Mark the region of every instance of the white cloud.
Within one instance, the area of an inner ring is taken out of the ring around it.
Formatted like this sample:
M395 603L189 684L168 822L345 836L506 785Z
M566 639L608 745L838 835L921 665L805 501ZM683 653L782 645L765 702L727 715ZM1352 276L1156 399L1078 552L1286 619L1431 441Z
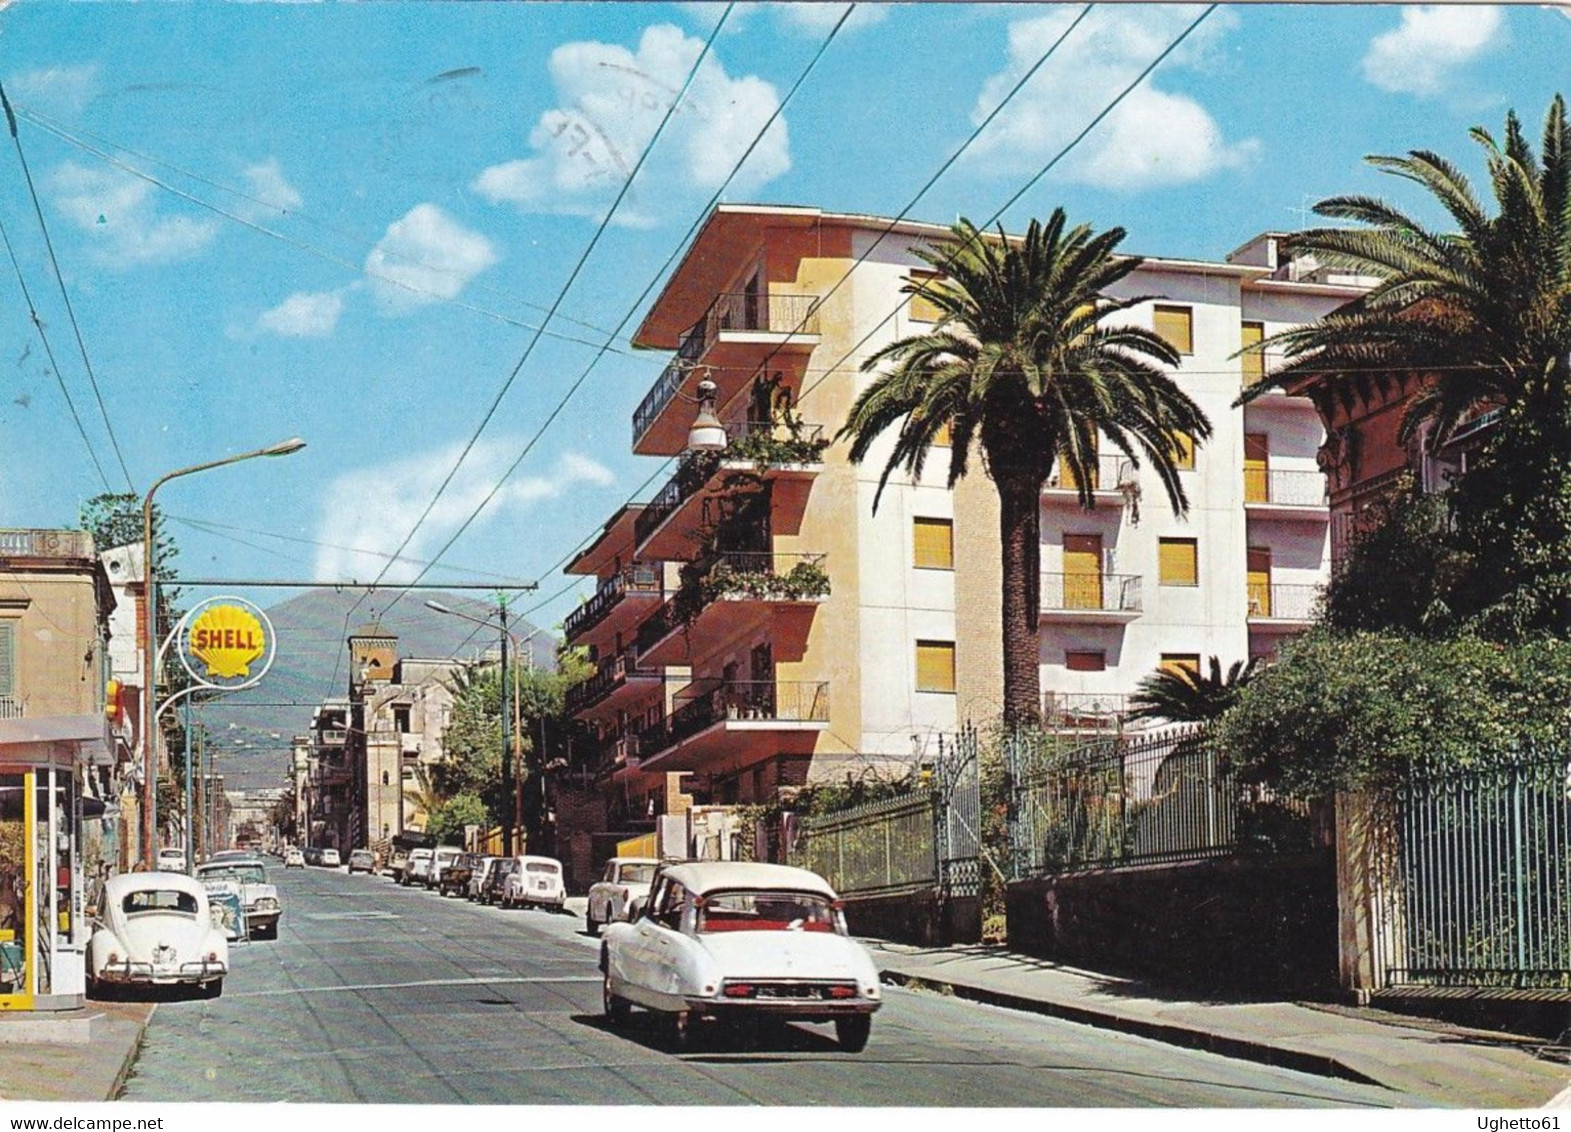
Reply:
M1136 6L1097 9L1060 45L1052 59L1029 81L966 154L971 164L1010 178L1035 171L1060 151L1193 21L1197 11L1189 6ZM1249 161L1259 149L1254 139L1229 143L1207 109L1192 97L1159 89L1160 76L1181 67L1203 68L1221 37L1237 23L1224 9L1204 23L1154 73L1143 81L1053 170L1060 179L1109 189L1132 190L1196 181ZM1009 25L1007 68L986 80L973 113L973 122L980 124L1073 20L1075 12L1063 9Z
M283 337L326 337L333 332L343 311L344 301L342 291L312 293L302 292L291 295L284 302L260 315L257 320L258 329Z
M704 40L687 36L674 25L658 25L644 30L636 53L618 45L588 41L565 44L553 51L549 65L559 104L542 115L528 138L532 154L484 169L472 187L494 203L513 203L525 210L601 217L631 173L701 53ZM720 186L780 102L774 86L754 76L730 77L712 51L705 59L616 218L625 225L652 224L676 194L711 193ZM783 118L775 120L730 187L743 196L790 169L788 132Z
M188 258L205 248L218 235L218 223L214 219L164 215L160 211L150 183L116 171L91 169L69 162L56 168L48 181L56 207L89 237L93 257L101 264L114 268L166 263Z
M19 105L27 106L46 112L76 115L84 109L98 93L98 66L94 64L70 65L28 71L9 79L10 93Z
M1373 39L1361 65L1367 80L1384 90L1432 97L1441 93L1452 72L1502 42L1505 20L1500 8L1456 5L1428 5L1403 8L1400 26Z
M473 278L499 261L499 256L488 239L459 225L434 204L422 203L389 226L385 235L366 257L365 269L375 300L384 314L397 315L433 302L456 298Z
M336 545L319 548L314 571L324 581L347 578L370 579L376 577L422 514L463 449L457 444L441 449L342 474L330 484L323 500L319 539ZM406 559L388 568L387 581L410 581L421 571L416 562L428 560L485 499L515 457L517 445L503 440L479 441L403 553ZM484 523L542 500L559 497L576 484L610 486L616 479L608 469L587 456L569 452L548 475L509 479L486 506L476 523Z
M287 212L301 207L303 200L300 194L286 179L276 157L246 168L243 172L248 185L247 196L253 199L246 202L241 214L252 220Z
M827 35L851 4L832 0L809 0L805 2L791 2L787 0L767 0L767 2L738 5L727 19L723 34L738 34L748 28L751 15L767 13L774 16L782 29L798 31L817 36ZM883 2L873 3L863 2L856 4L841 34L881 23L896 4ZM694 0L678 4L707 35L724 9L712 0Z

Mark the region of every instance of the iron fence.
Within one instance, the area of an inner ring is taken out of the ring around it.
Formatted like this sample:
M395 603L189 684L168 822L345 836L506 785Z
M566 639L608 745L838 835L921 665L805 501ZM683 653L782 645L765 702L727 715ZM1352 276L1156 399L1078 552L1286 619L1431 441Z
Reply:
M1388 982L1403 984L1571 990L1571 760L1561 753L1526 752L1490 769L1424 774L1399 791L1396 821L1399 861L1394 907L1399 945L1388 969Z
M890 895L932 887L938 882L938 863L935 848L935 793L927 789L823 816L803 818L789 861L826 877L842 896Z

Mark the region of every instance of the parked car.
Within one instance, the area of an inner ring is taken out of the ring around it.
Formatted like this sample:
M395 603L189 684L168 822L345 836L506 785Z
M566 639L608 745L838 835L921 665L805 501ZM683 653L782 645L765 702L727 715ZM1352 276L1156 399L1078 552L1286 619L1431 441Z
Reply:
M598 935L603 925L610 922L631 920L637 910L647 898L651 881L660 862L654 858L633 857L619 858L614 857L607 862L600 879L589 888L586 912L586 925L590 935Z
M264 865L259 857L209 861L196 868L196 879L209 888L227 881L237 886L245 912L246 935L250 938L276 938L282 909L276 886L267 882Z
M186 852L183 848L163 847L158 850L155 860L155 868L162 870L182 873L186 871Z
M329 847L321 850L321 856L319 864L324 867L337 868L341 866L342 862L339 854L336 848Z
M197 988L206 997L219 997L229 966L228 943L221 928L215 926L206 890L197 880L180 872L130 872L109 877L93 894L86 972L94 995L108 986L145 985L187 985Z
M297 847L289 847L284 854L284 866L287 868L305 868L305 857L303 851Z
M460 848L452 846L439 846L434 851L431 867L424 882L429 889L437 889L442 883L442 877L464 854Z
M358 849L351 851L348 861L348 872L352 874L358 871L372 874L375 869L375 857L372 851L368 849Z
M501 857L493 860L485 873L479 895L479 902L487 905L498 904L502 902L506 881L521 865L518 857Z
M406 886L417 883L424 885L429 874L434 851L430 849L418 848L410 851L406 863L405 869L400 882Z
M306 847L303 851L304 859L306 864L312 866L319 866L321 862L322 851L320 847Z
M561 862L551 858L525 855L518 858L519 866L504 882L502 907L539 906L561 911L566 899Z
M605 1014L612 1025L622 1024L633 1004L663 1015L668 1041L674 1047L684 1046L700 1018L754 1018L833 1023L842 1048L859 1053L869 1040L872 1015L881 1005L878 971L868 953L848 934L839 899L826 881L813 872L788 866L737 862L701 862L665 868L659 874L644 913L631 923L613 923L604 929L600 960Z
M444 897L450 894L462 896L467 892L472 874L475 854L461 853L452 863L441 869L437 885L438 892Z
M471 873L465 896L472 901L479 901L487 871L497 858L493 856L476 854L471 867Z

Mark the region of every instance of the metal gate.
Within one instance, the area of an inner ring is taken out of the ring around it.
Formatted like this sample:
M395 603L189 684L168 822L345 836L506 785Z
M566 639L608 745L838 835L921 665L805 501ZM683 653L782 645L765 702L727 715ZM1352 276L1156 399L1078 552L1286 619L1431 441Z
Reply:
M935 809L935 845L939 890L942 898L977 897L981 891L982 813L980 791L980 745L976 729L969 726L961 730L946 751L941 747L935 770L937 801Z

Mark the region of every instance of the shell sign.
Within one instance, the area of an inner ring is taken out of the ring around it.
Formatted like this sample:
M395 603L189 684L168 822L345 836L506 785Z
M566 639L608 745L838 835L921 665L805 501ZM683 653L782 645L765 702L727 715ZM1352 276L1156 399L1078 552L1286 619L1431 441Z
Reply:
M266 650L266 634L259 619L239 605L210 606L191 624L189 649L193 656L206 664L206 675L225 679L249 676L251 664L263 656Z
M274 634L265 612L244 598L220 597L203 602L188 612L181 628L179 654L186 669L200 686L233 690L251 685L260 680L270 666L275 652Z

